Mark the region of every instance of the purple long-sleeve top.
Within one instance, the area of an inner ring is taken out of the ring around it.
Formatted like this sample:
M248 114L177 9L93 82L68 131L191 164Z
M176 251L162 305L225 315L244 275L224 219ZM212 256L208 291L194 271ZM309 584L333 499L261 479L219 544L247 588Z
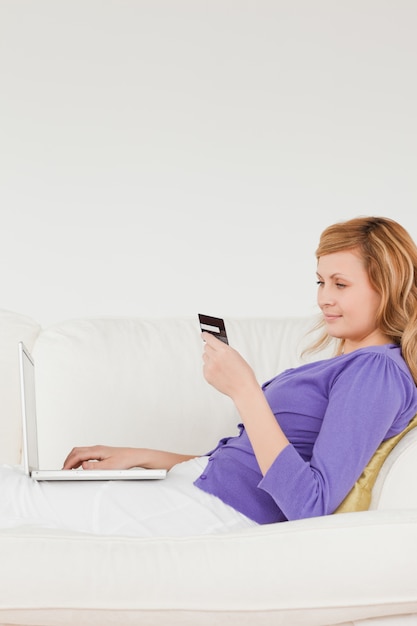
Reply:
M209 461L204 473L194 482L196 486L214 495L255 521L262 524L331 514L343 500L382 441L402 431L417 412L417 389L398 346L392 344L359 349L348 354L318 361L285 371L263 385L264 394L277 420L290 443L277 457L263 477L245 429L239 423L239 435L220 440L215 449L208 453Z

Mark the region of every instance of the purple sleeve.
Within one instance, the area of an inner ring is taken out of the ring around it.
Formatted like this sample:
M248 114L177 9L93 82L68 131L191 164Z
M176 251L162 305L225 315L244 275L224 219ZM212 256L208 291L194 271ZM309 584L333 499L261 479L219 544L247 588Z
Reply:
M325 515L332 513L351 489L395 420L405 409L410 396L403 374L394 362L380 354L369 353L360 358L353 359L334 381L330 389L329 400L320 431L314 445L310 462L305 462L291 444L280 453L258 486L270 495L289 520Z

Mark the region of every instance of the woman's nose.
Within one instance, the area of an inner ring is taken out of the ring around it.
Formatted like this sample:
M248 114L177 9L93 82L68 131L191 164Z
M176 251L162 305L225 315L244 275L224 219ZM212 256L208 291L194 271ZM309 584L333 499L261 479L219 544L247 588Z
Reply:
M317 300L318 304L321 308L327 305L328 306L334 304L334 295L331 289L328 288L324 286L323 286L319 288L318 293Z

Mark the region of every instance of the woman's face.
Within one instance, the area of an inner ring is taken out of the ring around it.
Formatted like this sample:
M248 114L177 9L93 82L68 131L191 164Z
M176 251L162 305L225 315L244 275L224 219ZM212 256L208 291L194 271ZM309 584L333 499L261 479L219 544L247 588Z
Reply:
M344 352L347 353L359 348L374 345L389 343L389 339L376 327L376 316L381 298L371 285L362 260L358 254L353 251L342 251L325 255L319 258L317 267L318 287L317 302L323 314L328 334L333 337L345 340Z

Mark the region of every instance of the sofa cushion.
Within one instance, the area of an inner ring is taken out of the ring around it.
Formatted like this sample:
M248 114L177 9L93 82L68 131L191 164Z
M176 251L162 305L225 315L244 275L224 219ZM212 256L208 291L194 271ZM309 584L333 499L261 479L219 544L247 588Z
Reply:
M411 430L417 426L417 415L415 415L406 428L400 433L382 442L350 492L336 510L335 513L341 513L368 510L371 501L372 490L380 470L385 461L390 453L403 437Z
M368 511L355 514L320 517L257 527L234 533L186 537L137 538L116 536L95 536L79 533L24 526L0 531L0 624L58 626L100 626L107 625L140 626L206 626L214 624L224 626L279 626L357 625L366 619L366 625L374 624L372 617L380 616L379 624L399 626L402 613L412 619L406 623L415 625L414 614L417 610L417 560L412 546L417 545L417 511Z

